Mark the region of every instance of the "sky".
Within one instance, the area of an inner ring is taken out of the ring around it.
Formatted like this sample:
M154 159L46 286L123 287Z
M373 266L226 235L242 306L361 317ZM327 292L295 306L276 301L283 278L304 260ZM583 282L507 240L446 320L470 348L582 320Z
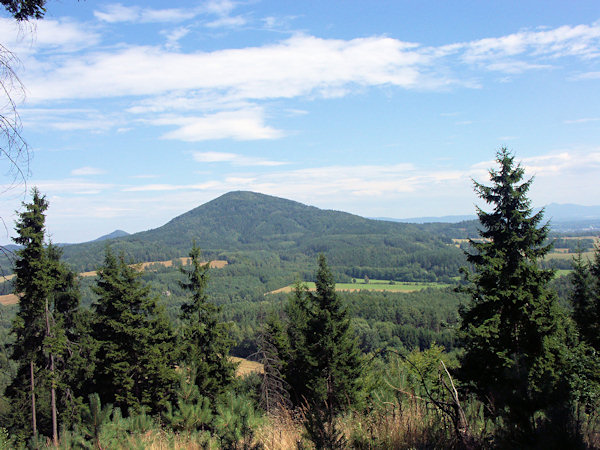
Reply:
M0 244L9 244L20 203L29 200L34 185L48 198L47 231L53 242L83 242L119 229L132 233L161 226L176 216L232 190L249 190L367 217L410 217L473 214L478 201L471 180L485 181L499 149L507 146L534 180L530 193L534 207L553 203L600 205L600 2L595 1L311 1L162 1L126 2L49 0L45 19L19 25L5 14L0 20L0 43L13 54L0 53L1 70L7 62L22 83L23 91L0 70L0 75L20 114L22 136L29 145L29 160L17 161L26 178L14 182L14 166L2 156Z

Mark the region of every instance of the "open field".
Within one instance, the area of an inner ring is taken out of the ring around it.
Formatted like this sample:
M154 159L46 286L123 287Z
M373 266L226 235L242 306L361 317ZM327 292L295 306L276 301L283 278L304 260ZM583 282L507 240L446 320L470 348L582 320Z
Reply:
M336 290L341 291L354 292L363 290L374 291L383 291L409 293L429 288L443 288L451 286L451 284L428 282L395 282L391 285L389 280L375 280L371 279L367 284L363 280L359 280L355 283L336 283ZM279 293L287 293L292 292L294 285L291 285L269 292L270 294ZM303 283L308 287L309 291L316 291L315 282Z
M159 265L165 267L173 267L173 260L167 260L165 261L146 262L142 263L134 264L129 265L141 271L144 270L152 270L155 265ZM210 268L222 268L226 266L229 262L222 260L215 260L210 262ZM85 277L91 277L96 276L97 271L81 272L78 276ZM181 261L183 267L189 263L190 258L186 257L176 258L174 259ZM201 263L205 265L205 262Z
M572 260L578 253L563 253L551 252L546 255L544 259L547 260L553 259L564 260ZM594 251L590 251L586 252L581 252L583 258L591 261L594 256Z
M236 376L240 377L254 372L261 373L264 371L263 365L257 362L248 360L243 358L235 357L231 356L230 358L234 362L239 364L236 371Z
M144 270L152 270L155 265L160 265L164 267L169 267L173 266L173 260L168 260L166 261L147 262L143 263L130 265L132 267L134 267L141 271ZM7 295L0 295L0 304L5 306L19 303L18 302L18 297L12 293ZM224 268L229 262L222 260L210 261L210 268ZM88 272L84 272L79 274L80 277L94 277L98 273L95 271L90 271ZM190 258L184 257L182 258L177 258L185 267L189 262ZM13 278L14 274L3 277L0 277L0 284Z
M159 265L165 267L173 267L173 260L179 260L183 266L189 264L190 258L188 257L182 257L164 261L144 262L135 264L131 264L130 267L134 267L141 271L142 270L152 270L155 265ZM224 267L229 263L224 260L214 260L210 262L210 267L219 269ZM80 277L91 277L96 276L97 272L95 271L89 271L87 272L78 273ZM0 283L7 281L14 278L14 274L4 276L0 276ZM205 265L205 262L201 263Z
M6 295L0 295L0 304L5 306L17 304L19 300L17 296L14 294L10 294Z

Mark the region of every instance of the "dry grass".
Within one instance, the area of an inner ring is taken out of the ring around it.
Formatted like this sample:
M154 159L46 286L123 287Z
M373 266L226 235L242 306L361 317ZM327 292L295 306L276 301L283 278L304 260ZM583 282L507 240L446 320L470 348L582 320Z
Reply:
M235 357L231 356L231 360L236 363L239 363L236 372L236 376L241 377L255 372L258 373L263 373L264 369L263 365L257 362L248 360L243 358Z
M271 415L262 427L256 431L256 441L261 443L266 450L284 450L297 448L297 443L302 441L302 436L303 428L300 421L294 419L289 411L285 410L276 415Z
M153 265L157 264L166 267L173 267L173 260L149 262L129 265L141 271L153 268ZM7 295L0 295L0 304L5 306L10 305L18 304L18 297L12 293ZM225 267L228 263L226 260L215 260L210 262L210 267L220 269ZM79 273L79 277L94 277L98 274L95 270L86 272ZM13 278L16 275L12 274L11 275L0 277L0 284ZM190 258L187 257L177 258L184 265L190 264L189 263Z
M14 294L10 294L6 295L1 295L0 298L0 304L4 305L5 306L17 304L19 300L18 296Z
M543 259L547 261L552 259L563 260L572 260L578 254L574 253L562 253L552 252L547 254ZM594 254L593 250L588 252L582 252L581 254L583 259L586 259L590 261L594 259Z
M173 267L173 260L167 260L165 261L143 262L144 263L131 264L130 266L140 271L149 269L153 269L154 265L159 265L165 267ZM211 268L215 268L220 269L225 267L229 263L224 260L214 260L209 262ZM78 275L81 277L92 277L97 275L97 271L90 271L88 272L83 272ZM175 260L179 260L183 266L189 264L190 258L188 257L183 257L179 258L175 258ZM206 262L202 262L201 264L206 264Z

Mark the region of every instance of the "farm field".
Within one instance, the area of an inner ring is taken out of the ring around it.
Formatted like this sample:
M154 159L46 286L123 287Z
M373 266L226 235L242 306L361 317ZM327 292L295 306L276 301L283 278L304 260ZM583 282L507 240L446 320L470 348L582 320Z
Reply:
M564 260L571 260L578 254L574 253L570 253L556 252L554 251L547 254L544 259L547 260L553 259ZM581 252L583 258L591 261L593 259L594 253L593 251Z
M341 291L354 292L363 290L368 291L384 291L404 293L414 292L429 288L443 288L452 286L452 284L431 282L394 282L391 284L390 280L381 280L371 279L367 284L363 280L359 280L355 283L336 283L336 290ZM292 292L294 285L289 285L282 288L269 292L270 294ZM305 283L310 292L316 290L314 281Z

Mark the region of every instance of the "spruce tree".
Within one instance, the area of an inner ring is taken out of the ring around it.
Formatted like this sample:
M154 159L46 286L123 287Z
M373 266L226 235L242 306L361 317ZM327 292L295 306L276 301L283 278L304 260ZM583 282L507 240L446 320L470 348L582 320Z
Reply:
M130 410L138 412L147 406L152 414L164 410L172 394L176 380L174 351L174 335L163 307L157 304L157 299L149 295L149 288L141 283L139 271L125 263L123 255L116 257L107 247L104 264L98 272L98 279L94 291L99 297L93 307L95 314L92 333L97 345L94 382L93 389L99 394L102 404L110 403L120 408L125 415Z
M79 401L70 389L69 383L75 381L72 370L76 350L70 345L77 340L73 327L79 306L79 293L73 275L60 260L61 253L59 248L51 244L45 245L45 212L49 206L46 200L34 187L32 202L24 205L25 209L20 215L16 227L18 236L13 240L24 247L18 251L15 266L15 293L20 297L19 310L13 326L15 337L12 356L18 363L18 375L7 389L7 395L11 400L14 413L11 422L12 430L22 437L27 435L26 428L32 431L35 418L35 432L58 439L59 420L63 426L70 423L67 412ZM30 428L26 422L32 423Z
M15 294L19 296L19 308L12 327L12 332L15 336L11 358L18 363L17 376L6 389L6 397L11 400L12 414L9 420L12 432L21 437L30 436L40 431L48 435L51 428L48 398L44 394L48 392L48 377L46 369L47 361L43 351L46 334L45 309L51 286L47 268L47 258L44 241L45 235L45 213L48 207L48 203L38 190L33 188L31 203L23 204L24 210L18 214L19 219L16 224L17 237L12 240L17 244L23 246L17 253L15 265Z
M57 357L55 362L57 374L56 382L59 395L58 401L61 427L69 428L74 424L80 421L81 412L84 407L84 400L89 395L84 386L92 376L93 370L92 360L88 346L89 338L89 329L86 325L84 318L90 314L80 309L80 302L81 294L77 276L65 263L61 261L62 251L60 247L50 244L47 248L49 274L52 280L53 286L50 296L53 309L52 316L55 332L54 341Z
M573 287L570 298L573 308L573 318L579 331L580 339L593 346L596 350L600 350L600 324L599 320L600 310L598 310L597 296L595 292L595 282L589 262L584 261L580 251L573 260L573 270L570 275L571 283ZM595 265L599 263L598 253L597 251Z
M548 411L563 401L567 391L561 383L565 336L561 322L564 318L559 310L555 294L547 287L554 271L541 269L538 262L552 247L546 243L549 224L541 225L543 210L534 215L527 194L533 179L523 181L524 169L514 162L514 156L504 148L497 153L498 170L490 169L491 187L474 181L476 194L494 208L489 214L478 207L481 240L470 241L474 251L466 254L473 271L464 270L468 284L465 290L471 295L471 303L460 311L462 320L459 334L464 350L461 360L460 377L467 387L485 403L487 412L504 420L506 433L514 439L525 439L533 434L536 424L534 417L538 411Z
M290 336L291 358L287 366L286 373L294 377L287 380L291 385L296 401L306 401L311 408L320 409L326 408L330 417L346 409L357 400L360 389L359 382L361 367L360 350L350 327L350 318L346 308L335 290L335 283L324 256L320 255L318 259L318 268L316 276L316 292L312 293L298 286L290 302L288 311L292 313L290 328Z
M194 368L196 375L196 382L201 394L213 400L225 392L232 382L235 375L235 365L229 358L229 349L231 345L231 340L228 335L228 327L218 319L219 309L214 303L209 301L206 293L209 271L209 263L201 264L201 249L194 244L190 252L190 269L181 268L182 273L186 275L188 281L180 283L182 287L191 293L191 300L181 305L182 333L182 349L185 363Z

